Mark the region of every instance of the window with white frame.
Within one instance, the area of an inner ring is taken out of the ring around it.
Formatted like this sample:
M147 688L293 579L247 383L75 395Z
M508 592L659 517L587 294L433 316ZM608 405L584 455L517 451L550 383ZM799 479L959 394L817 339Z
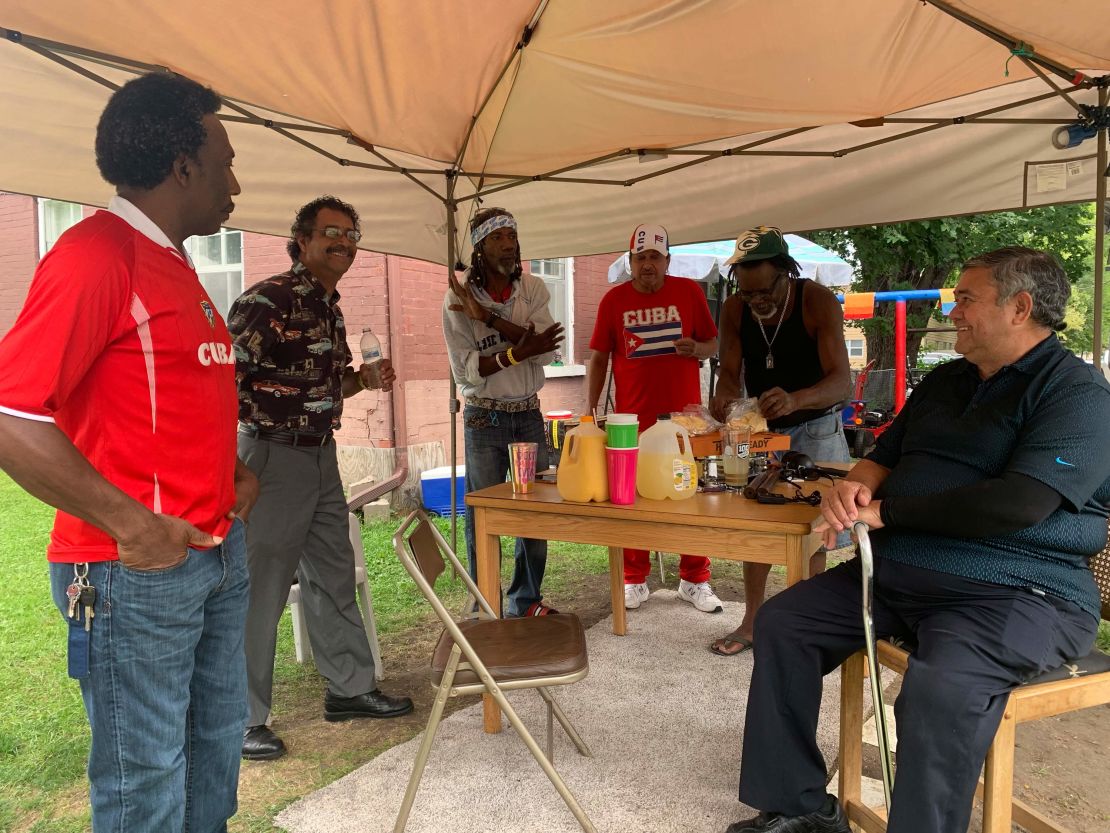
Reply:
M215 234L202 237L190 237L185 244L199 278L221 315L226 319L230 307L243 290L242 231L222 229Z
M865 354L865 339L861 338L848 338L846 342L848 353L850 359L862 359Z
M80 204L57 200L41 198L37 200L39 226L39 258L43 257L63 233L82 219L83 215L83 208Z
M563 343L557 359L564 365L573 365L573 258L530 260L529 272L545 281L550 294L550 311L554 321L563 324L565 335Z

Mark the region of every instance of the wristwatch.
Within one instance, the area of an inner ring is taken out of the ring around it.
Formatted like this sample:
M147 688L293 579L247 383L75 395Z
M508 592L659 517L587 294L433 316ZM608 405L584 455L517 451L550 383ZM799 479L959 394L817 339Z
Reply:
M492 329L496 320L500 317L496 312L492 311L491 310L489 315L485 321L485 326Z

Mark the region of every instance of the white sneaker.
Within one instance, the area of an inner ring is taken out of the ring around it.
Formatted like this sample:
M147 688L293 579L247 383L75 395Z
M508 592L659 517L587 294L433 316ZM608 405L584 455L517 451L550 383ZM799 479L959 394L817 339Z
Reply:
M693 604L700 612L715 613L723 611L722 603L713 591L708 582L692 583L681 579L678 591L678 597ZM626 584L626 608L628 596Z
M649 598L650 592L646 583L631 584L627 583L624 586L625 609L637 609L645 601Z

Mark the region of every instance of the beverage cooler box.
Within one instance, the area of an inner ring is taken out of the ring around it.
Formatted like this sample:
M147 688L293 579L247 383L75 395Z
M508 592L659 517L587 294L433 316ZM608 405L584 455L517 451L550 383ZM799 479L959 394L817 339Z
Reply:
M442 516L449 516L451 512L451 491L450 486L451 466L444 466L427 470L421 473L421 490L422 504L427 511ZM465 511L465 466L460 465L456 467L455 498L456 511L461 516Z

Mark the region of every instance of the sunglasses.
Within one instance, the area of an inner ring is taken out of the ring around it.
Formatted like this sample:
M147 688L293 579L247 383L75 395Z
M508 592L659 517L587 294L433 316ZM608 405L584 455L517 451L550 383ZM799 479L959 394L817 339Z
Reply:
M786 275L780 272L772 281L769 287L765 289L751 290L741 290L736 293L742 301L748 302L757 298L767 298L771 297L780 282Z
M350 242L358 243L362 236L361 232L353 229L343 230L336 226L327 226L323 228L312 229L314 232L318 232L331 239L337 239L344 235Z

